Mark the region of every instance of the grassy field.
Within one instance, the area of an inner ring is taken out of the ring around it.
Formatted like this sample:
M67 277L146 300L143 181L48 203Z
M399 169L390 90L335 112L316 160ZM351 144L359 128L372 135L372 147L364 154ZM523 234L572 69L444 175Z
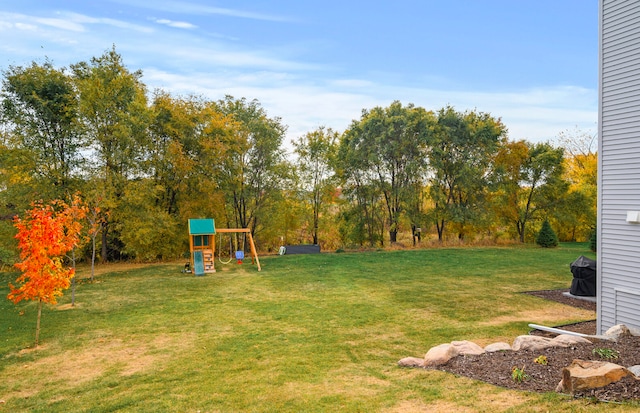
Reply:
M512 341L518 335L528 333L527 323L555 325L595 318L594 314L519 293L530 290L568 288L572 279L568 264L582 254L593 257L585 244L566 244L556 249L525 247L440 249L269 257L262 258L262 273L250 265L218 265L219 272L200 277L180 273L182 263L142 266L102 266L94 284L82 279L76 293L77 306L69 307L69 291L56 307L47 307L42 318L41 347L33 349L36 309L35 303L14 305L5 299L8 283L15 275L3 274L0 280L0 412L389 412L606 411L613 406L571 400L568 396L511 391L441 372L396 367L397 360L407 356L423 356L430 347L454 340L472 340L482 345L497 341ZM621 405L615 411L633 411L637 406Z

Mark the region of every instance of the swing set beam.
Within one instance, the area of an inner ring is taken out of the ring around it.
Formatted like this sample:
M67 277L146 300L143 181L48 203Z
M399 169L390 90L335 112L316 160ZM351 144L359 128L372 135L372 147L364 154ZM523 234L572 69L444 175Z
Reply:
M215 228L216 233L246 233L249 243L251 252L252 264L256 264L259 272L261 268L257 252L250 229L248 228Z

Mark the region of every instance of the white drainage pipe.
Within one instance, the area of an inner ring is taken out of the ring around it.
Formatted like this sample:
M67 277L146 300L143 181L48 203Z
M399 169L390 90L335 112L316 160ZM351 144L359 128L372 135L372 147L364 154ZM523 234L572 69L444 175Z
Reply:
M569 335L581 337L591 337L590 335L576 332L573 332L556 328L543 326L535 324L528 324L529 327L534 329L548 332L560 335L560 334L564 334Z

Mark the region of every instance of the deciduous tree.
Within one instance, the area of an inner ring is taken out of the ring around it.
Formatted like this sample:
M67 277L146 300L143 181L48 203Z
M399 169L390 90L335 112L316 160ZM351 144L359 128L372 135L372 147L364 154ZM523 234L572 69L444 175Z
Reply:
M285 162L282 142L286 129L279 118L270 118L257 100L236 99L231 96L227 96L217 103L220 111L235 121L233 133L222 157L221 164L218 174L220 189L226 194L228 205L232 206L234 223L229 223L237 227L248 228L255 234L261 219L268 219L262 214L266 203L272 201L281 188L284 179L291 168Z
M83 138L77 116L78 107L75 90L71 77L65 73L64 69L57 69L48 61L43 64L32 63L29 67L11 66L3 73L4 77L1 94L2 100L2 120L6 128L7 148L14 151L6 152L16 159L8 159L8 164L14 168L13 173L22 174L32 178L28 184L30 196L36 191L42 197L50 199L63 197L77 189L71 178L78 173L83 160L81 153L86 144Z
M564 164L564 178L569 184L568 192L562 201L562 205L553 216L560 240L575 241L580 240L584 241L588 240L591 234L595 229L594 225L597 213L597 170L596 135L576 129L572 131L566 131L560 134L558 141L565 151Z
M181 216L181 206L190 199L201 198L203 188L208 195L217 188L216 175L223 165L223 156L227 145L234 145L231 137L236 124L232 117L222 114L214 103L195 98L174 98L165 92L157 91L151 108L152 114L148 152L148 175L152 177L153 185L157 188L154 205L170 216L178 218L186 218Z
M360 157L356 147L352 145L348 134L343 134L340 142L336 165L336 173L341 183L343 195L347 201L343 207L341 213L340 232L343 243L349 244L354 243L361 246L367 243L372 246L383 242L384 228L384 217L381 218L380 210L382 196L380 190L375 184L375 178L372 171L366 167L365 161Z
M508 223L515 226L520 242L525 242L527 226L533 220L543 211L548 215L552 214L566 193L568 185L563 178L563 164L564 150L560 148L554 148L548 143L531 143L522 141L507 145L498 157L497 164L498 175L497 180L501 195L495 199L500 205L501 216Z
M443 240L446 223L452 223L456 227L459 239L463 239L468 225L478 224L484 218L483 214L487 211L487 199L490 177L493 172L493 161L498 150L506 135L506 128L499 119L495 119L486 113L470 112L461 113L448 106L439 111L431 145L428 154L431 172L429 183L430 194L434 205L431 214L436 224L439 240Z
M329 184L333 174L332 166L336 154L339 134L330 128L321 127L308 133L294 142L294 151L297 156L297 164L305 200L311 205L312 215L312 238L313 244L319 244L318 235L320 217L326 198L334 193L335 185Z
M17 278L18 287L10 284L10 291L8 298L15 303L25 300L31 300L38 301L38 309L35 342L36 347L39 341L40 323L43 303L56 304L57 297L61 296L63 290L69 287L71 279L74 275L74 269L65 267L63 263L65 254L70 251L78 244L80 228L77 219L81 216L75 206L69 206L62 201L55 201L51 204L36 203L26 214L25 218L16 218L15 223L18 232L16 236L20 253L20 262L14 265L23 273Z
M109 235L112 231L116 235L117 225L123 218L119 213L120 202L129 181L142 175L145 154L143 150L148 137L147 132L149 121L146 97L146 88L141 81L142 73L129 71L114 47L97 58L93 58L88 62L81 62L71 66L76 86L79 92L79 114L85 130L92 143L92 155L94 168L92 172L94 187L99 190L104 201L104 209L108 214L108 220L104 221L102 227L102 261L107 260ZM119 256L122 248L121 240L116 236L113 240L113 256Z
M387 108L377 107L371 110L363 110L360 121L355 121L343 135L342 146L342 162L356 162L365 173L374 178L373 182L378 188L383 196L390 242L396 242L401 219L409 204L415 184L424 182L426 150L429 144L430 134L434 118L432 113L411 104L404 106L396 100ZM344 167L345 172L354 169Z

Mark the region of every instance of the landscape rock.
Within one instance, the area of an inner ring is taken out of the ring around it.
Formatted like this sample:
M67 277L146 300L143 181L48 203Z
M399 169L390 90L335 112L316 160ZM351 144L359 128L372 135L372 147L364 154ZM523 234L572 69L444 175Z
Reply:
M547 337L527 335L522 335L515 338L512 348L515 351L525 350L536 351L540 351L553 346L552 339Z
M615 342L616 341L614 337L603 335L589 335L588 338L592 343L611 342Z
M626 368L637 378L640 378L640 365L636 365L632 366Z
M424 366L437 366L445 364L452 358L450 350L451 348L451 344L442 344L431 348L426 354L424 358Z
M621 337L625 337L630 336L632 335L630 329L626 326L622 324L621 324L610 327L605 333L605 337L606 336L613 340L616 341Z
M451 344L452 348L451 351L453 352L452 356L463 355L479 355L484 353L486 351L481 347L473 342L465 340L466 341L453 341Z
M591 341L583 337L572 335L566 334L562 334L555 337L551 340L551 345L559 347L569 347L573 345L578 344L585 343L590 345Z
M489 353L501 351L510 351L512 350L511 345L505 342L496 342L498 343L493 343L488 345L484 347L485 352Z
M640 336L640 329L638 328L632 327L628 327L632 336L636 337Z
M414 357L406 357L398 361L398 366L403 367L423 367L426 359Z
M425 356L424 361L424 366L430 366L428 367L439 366L445 364L452 358L461 355L477 355L482 354L486 351L482 347L470 341L454 341L448 344L441 344L430 349Z
M576 391L581 390L599 388L618 381L627 376L632 374L629 370L619 365L613 363L602 361L596 361L574 360L571 365L563 369L561 385L557 386L564 392L572 394Z

